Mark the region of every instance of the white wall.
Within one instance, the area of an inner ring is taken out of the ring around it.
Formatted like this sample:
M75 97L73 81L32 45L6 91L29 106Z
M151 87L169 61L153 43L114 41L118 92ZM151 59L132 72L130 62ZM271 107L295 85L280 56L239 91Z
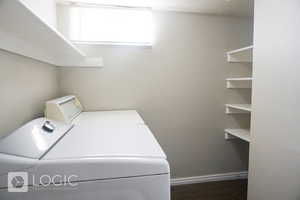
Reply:
M56 27L57 22L56 13L56 1L54 0L21 0L27 5L39 16L46 22L54 27Z
M300 118L300 110L298 106L300 101L300 50L300 42L299 38L300 34L300 0L288 0L284 1L276 0L257 0L255 3L254 66L253 110L252 125L252 140L250 152L249 200L300 200L300 130L299 126Z
M151 129L166 152L171 165L172 177L184 177L247 170L248 147L245 143L238 141L225 141L223 129L227 126L226 122L228 118L224 113L224 105L230 97L225 87L225 79L230 74L249 73L249 67L236 64L227 64L225 54L227 50L249 45L252 39L251 21L247 19L207 16L196 14L169 12L155 12L156 34L156 40L153 48L134 47L92 46L80 46L88 55L104 57L105 67L102 69L60 69L60 86L62 95L73 94L77 95L87 110L137 109ZM236 101L244 101L243 92L234 94ZM231 119L235 124L237 119ZM60 18L59 23L63 23Z
M32 119L43 116L44 105L45 101L57 97L58 93L57 72L56 67L36 61L31 59L16 55L0 50L0 98L1 96L0 105L0 137L6 136L19 127Z

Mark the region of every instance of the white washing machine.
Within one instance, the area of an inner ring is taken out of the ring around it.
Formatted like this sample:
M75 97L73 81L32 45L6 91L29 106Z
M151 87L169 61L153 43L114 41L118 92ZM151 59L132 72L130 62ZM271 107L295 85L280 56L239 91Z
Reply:
M0 140L0 199L40 200L138 200L170 200L170 171L166 156L151 132L136 111L130 111L94 112L90 113L74 112L74 108L67 106L62 115L73 113L68 115L71 119L68 123L42 118L31 121L4 139ZM66 106L60 103L60 107Z

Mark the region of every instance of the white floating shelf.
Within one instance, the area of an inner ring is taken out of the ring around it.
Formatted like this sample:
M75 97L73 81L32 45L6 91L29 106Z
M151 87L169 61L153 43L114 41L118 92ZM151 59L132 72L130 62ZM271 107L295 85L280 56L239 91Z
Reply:
M234 50L227 52L227 54L236 54L242 52L249 51L247 50L252 50L253 49L253 45L252 45L250 46L249 46L242 48Z
M238 138L243 140L249 142L251 141L250 132L250 130L246 129L225 129L225 139L227 140L232 139L236 139Z
M226 104L226 114L237 114L250 113L251 111L251 104Z
M250 77L246 77L242 78L230 78L226 79L226 86L228 89L241 88L252 88L252 80L254 80Z
M0 49L8 51L57 66L88 67L102 67L103 63L101 58L89 58L59 32L53 27L49 25L37 15L21 0L0 0Z
M253 46L254 45L246 47L231 51L227 52L227 61L229 62L233 62L244 63L242 62L250 63L252 62Z
M250 77L243 77L241 78L231 78L225 79L228 81L251 81L254 79Z

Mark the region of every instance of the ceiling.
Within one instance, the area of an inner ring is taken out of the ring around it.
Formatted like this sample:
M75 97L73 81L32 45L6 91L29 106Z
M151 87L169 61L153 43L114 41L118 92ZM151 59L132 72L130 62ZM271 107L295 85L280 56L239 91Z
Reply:
M164 10L168 10L188 12L195 12L204 14L223 15L230 16L249 17L253 16L254 0L57 0L57 2L75 2L88 3L108 5L119 5L123 6L144 7L152 7L153 9Z

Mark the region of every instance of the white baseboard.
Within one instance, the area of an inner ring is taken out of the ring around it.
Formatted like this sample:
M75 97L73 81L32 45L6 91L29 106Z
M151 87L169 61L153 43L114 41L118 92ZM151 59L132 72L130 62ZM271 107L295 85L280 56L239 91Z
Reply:
M248 173L247 171L244 171L240 172L233 172L229 173L217 174L208 175L191 177L179 178L171 179L171 184L172 186L179 185L191 184L208 182L217 181L234 180L241 179L245 179L248 177Z

